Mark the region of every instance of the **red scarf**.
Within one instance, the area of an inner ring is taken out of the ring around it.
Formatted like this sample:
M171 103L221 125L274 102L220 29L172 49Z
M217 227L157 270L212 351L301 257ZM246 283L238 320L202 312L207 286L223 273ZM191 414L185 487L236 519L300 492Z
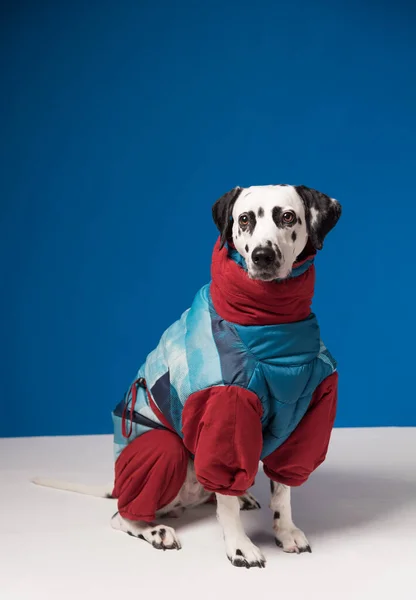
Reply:
M284 280L267 282L250 279L244 269L228 256L228 247L219 248L220 244L219 239L214 248L211 268L212 282L210 287L211 295L215 310L225 320L242 325L269 325L286 323L304 320L310 315L315 281L315 269L313 264L301 275ZM309 255L305 260L295 264L296 267L311 259L313 255Z

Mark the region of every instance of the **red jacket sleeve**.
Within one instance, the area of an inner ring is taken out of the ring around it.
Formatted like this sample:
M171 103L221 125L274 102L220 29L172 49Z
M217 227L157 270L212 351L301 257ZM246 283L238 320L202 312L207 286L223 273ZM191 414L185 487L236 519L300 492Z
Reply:
M227 495L240 496L253 485L258 468L262 447L262 406L257 396L252 392L236 386L215 386L192 394L185 404L182 416L182 428L185 446L194 456L194 462L197 479L207 490Z
M305 415L295 430L283 444L263 460L264 471L268 477L274 481L290 486L298 486L304 483L310 475L325 459L336 414L338 373L334 372L319 385L315 391L308 409Z

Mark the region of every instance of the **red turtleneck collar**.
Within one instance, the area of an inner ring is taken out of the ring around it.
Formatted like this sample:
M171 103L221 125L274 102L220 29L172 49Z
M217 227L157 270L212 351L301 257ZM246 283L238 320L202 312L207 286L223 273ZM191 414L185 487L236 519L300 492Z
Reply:
M211 270L212 280L210 288L211 296L215 310L225 320L242 325L270 325L288 323L306 319L311 314L311 305L314 291L315 271L313 263L303 274L281 281L264 282L250 279L244 269L228 256L228 247L219 248L220 244L219 239L214 247ZM297 267L311 259L311 255L295 266Z

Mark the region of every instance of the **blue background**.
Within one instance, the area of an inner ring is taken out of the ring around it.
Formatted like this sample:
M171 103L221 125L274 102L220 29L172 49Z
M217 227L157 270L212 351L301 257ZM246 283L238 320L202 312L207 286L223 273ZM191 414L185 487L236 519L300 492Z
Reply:
M1 10L1 271L1 436L102 433L111 431L110 411L119 400L148 351L154 347L164 329L189 306L198 287L208 281L211 249L217 236L211 220L211 204L232 186L286 182L306 184L338 198L344 206L343 216L317 260L318 281L315 304L325 342L338 359L341 376L337 426L416 425L414 394L414 195L416 106L415 59L415 4L402 1L216 1L207 3L155 1L72 2L3 2Z

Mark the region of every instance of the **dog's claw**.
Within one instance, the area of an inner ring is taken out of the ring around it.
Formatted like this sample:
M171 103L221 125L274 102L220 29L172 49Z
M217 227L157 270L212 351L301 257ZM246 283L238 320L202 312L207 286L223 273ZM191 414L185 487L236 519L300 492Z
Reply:
M250 563L244 558L240 558L240 557L232 559L233 558L229 557L228 558L233 566L240 567L248 569L253 568L251 567L265 568L265 561L258 561Z

